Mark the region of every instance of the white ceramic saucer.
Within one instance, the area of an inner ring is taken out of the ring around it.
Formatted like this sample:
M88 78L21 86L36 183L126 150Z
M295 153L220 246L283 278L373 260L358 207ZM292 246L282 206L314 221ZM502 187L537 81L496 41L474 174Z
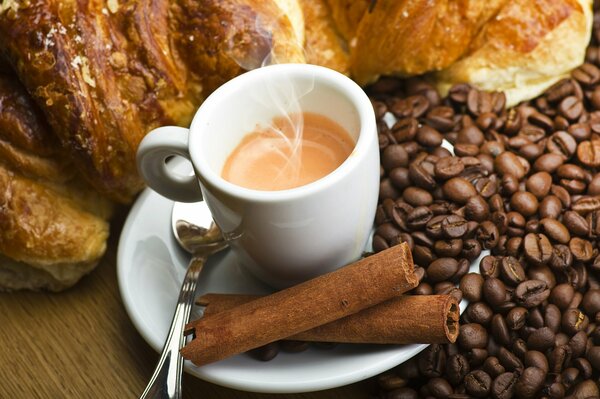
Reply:
M151 347L160 352L167 334L189 257L178 245L171 233L170 221L172 202L147 188L140 196L130 211L120 238L117 261L117 272L121 295L127 311L136 328ZM261 362L243 354L199 368L187 361L185 371L207 381L235 389L268 393L293 393L323 390L356 382L378 374L405 361L423 350L427 345L388 346L384 345L352 345L346 344L330 349L311 348L303 353L280 353L273 361ZM209 292L261 294L270 293L270 289L241 268L231 251L226 250L210 259L201 275L197 295ZM199 308L194 308L192 318L200 317ZM463 300L461 312L466 305ZM471 271L476 271L476 267L472 266Z

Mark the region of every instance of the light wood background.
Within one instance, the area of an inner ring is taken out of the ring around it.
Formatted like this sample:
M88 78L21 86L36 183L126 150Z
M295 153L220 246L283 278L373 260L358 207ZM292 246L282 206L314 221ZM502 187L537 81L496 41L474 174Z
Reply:
M135 398L140 395L152 373L158 356L144 341L128 318L120 297L116 276L116 254L118 237L127 211L123 209L113 222L108 251L100 265L73 288L59 294L27 292L0 293L0 398ZM241 392L214 385L188 375L184 379L184 398L221 399L340 399L369 398L376 388L374 381L367 381L336 389L314 393L286 395L270 395Z

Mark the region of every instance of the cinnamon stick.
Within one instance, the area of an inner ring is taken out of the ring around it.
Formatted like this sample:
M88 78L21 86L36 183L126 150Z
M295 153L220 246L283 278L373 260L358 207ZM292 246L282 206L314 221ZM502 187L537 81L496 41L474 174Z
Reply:
M183 357L190 360L197 365L204 365L296 334L347 316L397 296L415 287L418 283L408 245L403 243L371 256L361 259L355 263L289 288L190 323L186 328L186 334L194 333L196 337L181 350Z
M412 344L416 343L433 344L454 343L458 335L459 323L459 305L455 298L448 295L403 295L348 316L286 338L290 340L347 343L392 344ZM253 295L223 294L211 294L202 295L195 303L205 307L204 317L225 311L260 297Z

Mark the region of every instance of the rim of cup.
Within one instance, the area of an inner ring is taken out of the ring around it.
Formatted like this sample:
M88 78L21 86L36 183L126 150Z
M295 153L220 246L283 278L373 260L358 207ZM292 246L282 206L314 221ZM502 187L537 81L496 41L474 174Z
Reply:
M190 156L198 174L211 185L234 197L248 199L261 202L286 201L309 195L322 190L334 184L355 168L366 158L368 153L367 149L373 139L370 135L376 135L376 126L374 110L366 93L353 80L338 72L325 67L308 64L278 64L263 67L246 72L225 83L208 96L195 115L190 126L189 143ZM202 133L194 133L200 129L206 129L202 124L204 120L208 120L211 114L223 108L221 97L226 98L238 91L250 81L258 79L272 79L277 75L284 75L290 78L301 75L314 77L315 85L325 82L347 97L354 106L359 118L360 126L358 137L353 150L346 160L337 168L324 177L304 185L284 190L265 191L251 189L236 185L226 180L209 165L205 157L201 156L202 151L200 142Z

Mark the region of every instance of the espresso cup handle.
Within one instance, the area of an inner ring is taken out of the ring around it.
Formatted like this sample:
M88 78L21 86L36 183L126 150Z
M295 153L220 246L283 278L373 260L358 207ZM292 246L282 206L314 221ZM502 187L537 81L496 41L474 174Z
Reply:
M161 195L175 201L184 202L196 202L202 200L202 195L197 179L194 175L188 176L180 175L170 170L166 163L169 158L176 155L184 157L191 162L188 146L189 129L172 126L165 126L153 130L147 134L138 147L137 156L138 171L149 187Z

